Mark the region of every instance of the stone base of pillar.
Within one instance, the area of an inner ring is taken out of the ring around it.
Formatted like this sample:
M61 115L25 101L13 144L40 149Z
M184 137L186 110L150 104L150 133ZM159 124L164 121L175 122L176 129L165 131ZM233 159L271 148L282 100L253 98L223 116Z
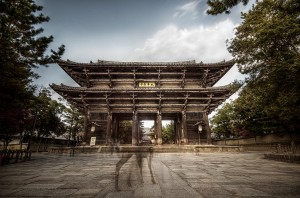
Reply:
M157 140L157 144L160 145L162 145L162 138L158 138Z
M132 145L135 146L137 145L137 140L136 139L132 139Z
M184 138L180 141L184 144L188 144L188 139L186 138Z

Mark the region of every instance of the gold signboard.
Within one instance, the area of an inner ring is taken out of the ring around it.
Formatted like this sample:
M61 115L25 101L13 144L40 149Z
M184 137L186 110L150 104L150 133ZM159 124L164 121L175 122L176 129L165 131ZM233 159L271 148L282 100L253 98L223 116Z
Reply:
M155 82L139 82L138 85L140 87L155 87Z

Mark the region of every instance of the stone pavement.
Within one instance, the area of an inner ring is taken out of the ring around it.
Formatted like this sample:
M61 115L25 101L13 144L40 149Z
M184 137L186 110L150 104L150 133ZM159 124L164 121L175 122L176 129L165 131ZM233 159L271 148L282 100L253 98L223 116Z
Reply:
M206 197L210 198L225 197L282 197L286 198L295 197L300 197L300 165L263 159L263 154L259 153L155 153L112 153L76 154L73 158L67 155L41 154L34 153L31 161L3 166L0 166L0 197L79 197L83 198L98 197L110 198L115 197L171 197Z

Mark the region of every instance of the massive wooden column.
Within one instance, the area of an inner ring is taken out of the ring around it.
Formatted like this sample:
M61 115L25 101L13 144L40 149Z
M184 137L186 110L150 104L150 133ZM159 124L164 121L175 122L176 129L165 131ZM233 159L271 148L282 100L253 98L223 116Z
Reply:
M88 115L86 111L84 114L84 134L82 138L83 138L83 142L85 142L86 144L87 140L88 126Z
M209 144L210 146L211 142L211 136L209 124L207 112L203 113L203 115L204 126L207 136L206 134L207 138L207 144Z
M180 118L177 114L177 119L175 123L176 127L176 140L177 142L175 143L180 144L181 142L181 125Z
M132 126L132 145L137 145L138 143L137 135L138 131L138 116L136 111L134 111L133 114L132 123L133 121Z
M162 145L162 118L161 111L159 111L157 112L156 123L156 129L157 143L158 145Z
M181 135L182 139L181 137L181 142L185 144L189 143L188 142L187 131L187 125L186 116L186 112L183 111L182 114L181 129L181 133L182 131Z
M118 131L117 117L115 116L114 115L112 129L113 142L116 143L117 143L118 139L117 135Z
M111 143L111 135L112 119L112 112L110 111L108 111L107 120L106 135L106 145L110 145Z

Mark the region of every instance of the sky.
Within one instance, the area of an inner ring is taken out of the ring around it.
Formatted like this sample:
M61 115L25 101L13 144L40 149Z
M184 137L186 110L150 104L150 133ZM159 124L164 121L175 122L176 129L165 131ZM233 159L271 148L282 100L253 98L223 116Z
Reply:
M252 6L253 0L246 6L241 5L235 6L230 15L223 14L217 16L207 15L206 11L208 7L205 0L84 0L36 0L36 4L44 6L42 13L50 17L50 21L42 24L44 31L44 35L54 35L54 41L48 48L56 50L63 43L66 47L66 51L62 58L78 62L87 62L100 60L123 61L175 61L196 60L196 62L212 63L232 59L232 57L227 50L226 41L233 38L235 29L241 22L241 12L245 12ZM57 64L53 64L48 67L41 67L35 71L42 77L33 82L39 86L48 87L49 84L63 84L71 86L78 86ZM237 79L243 79L243 75L239 74L237 68L233 67L215 86L227 85Z

